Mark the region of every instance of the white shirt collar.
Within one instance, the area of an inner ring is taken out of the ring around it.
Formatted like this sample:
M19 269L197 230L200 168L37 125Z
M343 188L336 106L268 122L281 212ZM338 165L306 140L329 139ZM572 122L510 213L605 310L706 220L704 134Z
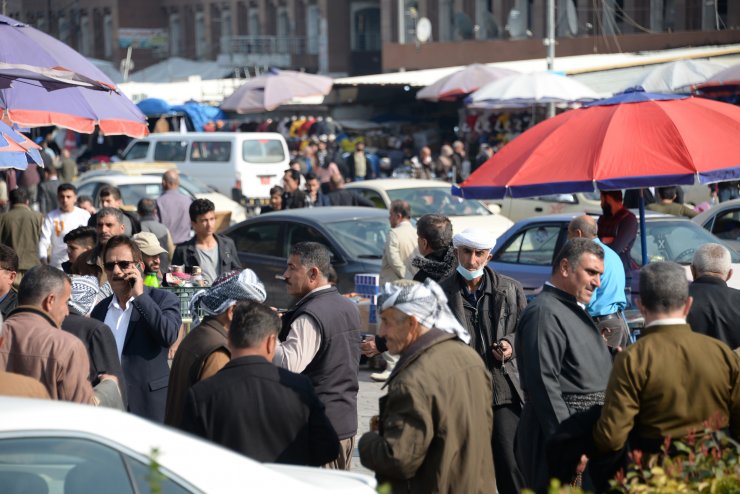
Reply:
M661 319L653 321L644 327L647 328L654 326L678 325L686 324L686 318L667 318L665 319Z
M116 295L114 293L111 301L109 305L109 308L114 308L118 310L124 311L129 310L132 306L131 302L136 298L132 296L126 301L125 308L122 308L119 303Z

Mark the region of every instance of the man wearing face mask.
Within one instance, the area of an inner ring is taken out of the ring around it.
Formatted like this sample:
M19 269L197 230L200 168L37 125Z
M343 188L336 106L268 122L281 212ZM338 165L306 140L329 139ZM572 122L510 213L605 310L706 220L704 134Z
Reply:
M489 231L478 228L468 228L455 235L452 241L458 261L457 270L440 283L447 297L450 309L460 323L471 335L470 344L482 358L493 377L493 408L494 423L492 441L493 454L498 491L502 494L519 493L524 487L523 478L518 468L514 453L514 442L523 400L514 350L517 323L526 305L526 298L519 282L495 272L487 264L491 258L491 250L495 244L495 238Z

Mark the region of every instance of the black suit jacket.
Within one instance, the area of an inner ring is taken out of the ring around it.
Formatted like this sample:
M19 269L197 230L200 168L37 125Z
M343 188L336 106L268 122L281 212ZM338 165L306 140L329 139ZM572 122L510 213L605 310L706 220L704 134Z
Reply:
M260 356L248 356L233 359L215 375L194 385L189 389L181 428L259 461L318 466L325 464L336 459L339 453L339 441L336 433L324 412L324 406L316 395L308 378L275 366Z
M86 346L90 362L90 370L89 381L96 386L98 382L98 374L103 373L114 375L119 379L119 384L124 400L124 407L126 403L125 394L125 381L117 350L116 341L110 328L99 320L77 314L70 307L70 314L63 320L62 329L78 337Z
M722 279L711 276L700 276L689 287L690 294L694 299L687 321L693 331L718 339L733 349L740 347L740 327L738 323L740 319L740 290L729 287Z
M231 238L218 234L215 235L217 242L220 262L218 276L233 270L241 270L242 268L234 242ZM184 265L186 272L190 272L191 267L201 265L196 252L196 238L192 237L191 239L176 246L171 265Z
M163 423L169 377L168 354L169 347L176 341L181 323L180 306L179 297L165 290L146 287L143 295L135 298L121 356L121 363L125 380L128 403L127 409L133 413ZM113 295L103 300L93 309L91 317L104 322Z

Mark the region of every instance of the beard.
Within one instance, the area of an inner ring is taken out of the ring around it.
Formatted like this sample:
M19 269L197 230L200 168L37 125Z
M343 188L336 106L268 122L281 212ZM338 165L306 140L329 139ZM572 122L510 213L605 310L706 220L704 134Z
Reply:
M603 204L601 207L603 214L603 216L609 217L612 216L612 210L611 205L607 204Z

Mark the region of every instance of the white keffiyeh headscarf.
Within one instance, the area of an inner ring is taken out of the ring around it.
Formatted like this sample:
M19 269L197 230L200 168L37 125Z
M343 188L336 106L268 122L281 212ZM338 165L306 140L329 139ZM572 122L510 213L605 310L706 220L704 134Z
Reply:
M193 319L193 328L199 323L198 309L202 309L205 315L215 316L223 313L231 306L240 301L249 300L264 302L266 298L266 292L263 284L251 269L246 269L239 271L232 271L221 276L215 280L212 286L194 294L189 306L191 315Z
M94 307L100 300L99 297L100 289L97 278L93 276L73 275L70 277L71 285L71 296L68 302L69 307L73 308L79 314L85 316L89 316Z
M461 340L467 344L471 340L468 332L458 321L449 308L447 298L441 287L429 277L424 283L412 282L406 282L398 284L386 283L380 296L378 304L381 312L390 308L394 308L410 316L414 316L423 327L433 328L454 334Z

